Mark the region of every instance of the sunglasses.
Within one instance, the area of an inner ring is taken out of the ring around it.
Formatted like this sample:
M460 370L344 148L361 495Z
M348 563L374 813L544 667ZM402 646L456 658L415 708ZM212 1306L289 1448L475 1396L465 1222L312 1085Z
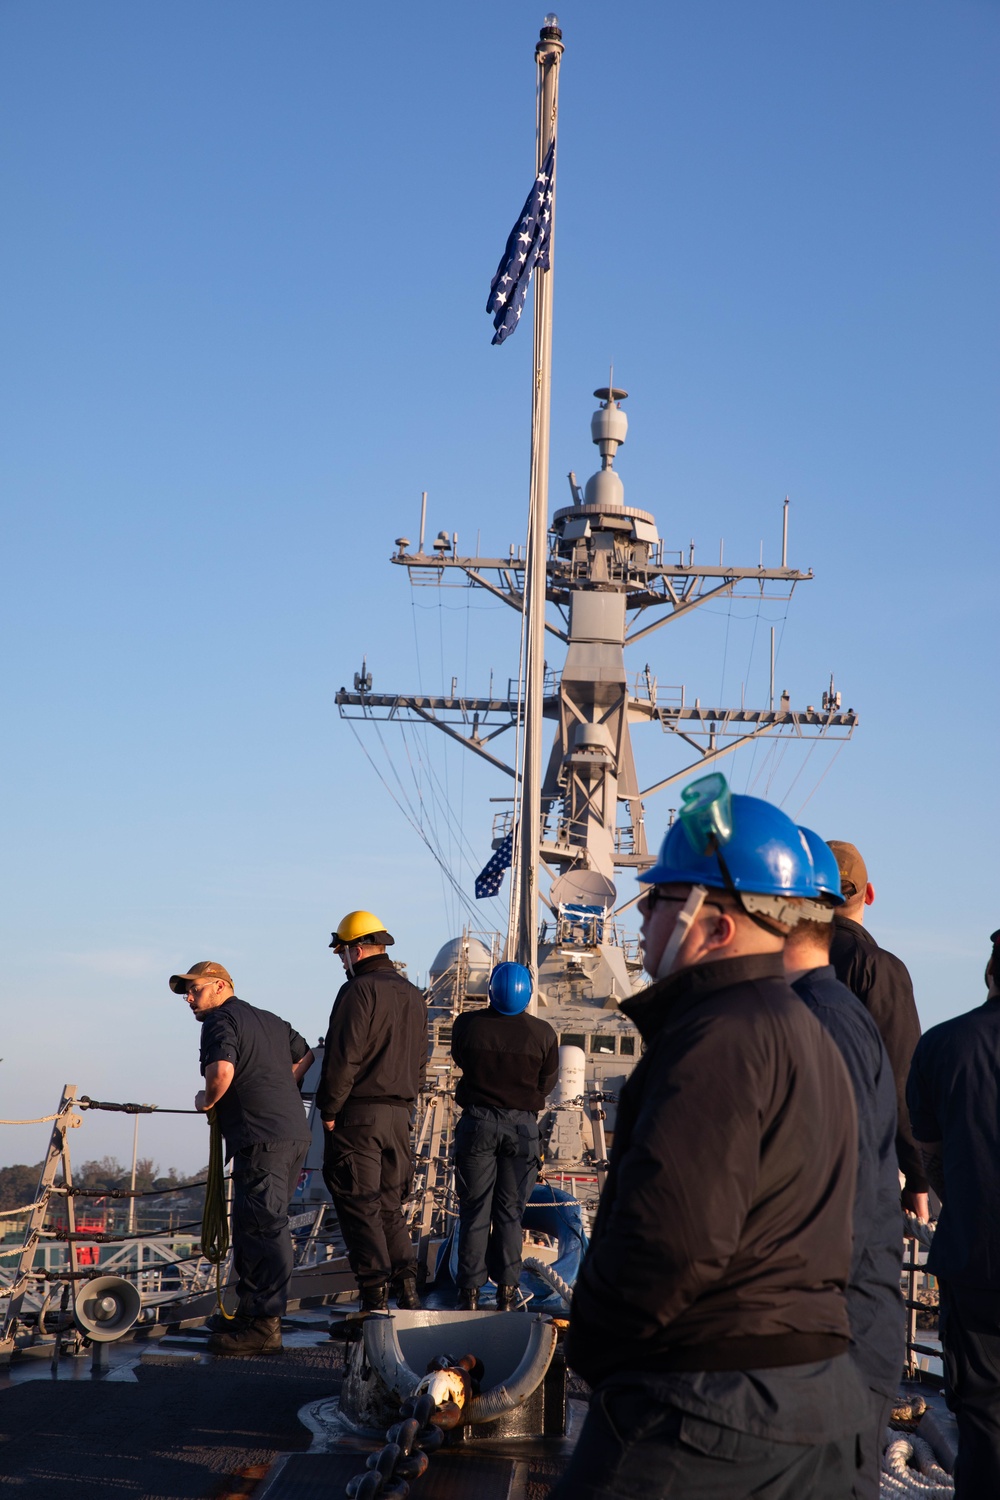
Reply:
M654 885L644 893L646 908L651 913L660 902L672 902L682 904L687 901L689 893L678 895L667 892L660 887Z
M655 885L643 893L647 912L651 914L659 903L671 903L684 904L690 896L690 891L682 895L670 893ZM702 904L721 911L733 909L718 900L706 898Z

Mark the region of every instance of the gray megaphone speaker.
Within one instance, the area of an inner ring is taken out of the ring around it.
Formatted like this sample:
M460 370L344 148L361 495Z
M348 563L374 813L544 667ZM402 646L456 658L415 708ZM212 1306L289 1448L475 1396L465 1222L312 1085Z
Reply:
M121 1337L134 1325L141 1311L141 1298L137 1288L130 1282L117 1276L105 1275L83 1283L77 1293L74 1302L74 1317L78 1328L94 1342L111 1342Z

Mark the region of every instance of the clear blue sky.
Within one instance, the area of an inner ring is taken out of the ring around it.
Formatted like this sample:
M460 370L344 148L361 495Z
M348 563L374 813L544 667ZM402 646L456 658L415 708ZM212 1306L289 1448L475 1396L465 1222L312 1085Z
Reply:
M416 535L420 490L430 491L428 524L503 552L525 532L529 350L527 331L494 350L484 306L490 276L533 172L533 47L545 6L438 4L156 0L0 4L0 326L2 537L3 1012L0 1115L48 1114L65 1079L96 1097L186 1105L197 1084L196 1025L165 986L169 972L208 956L227 963L244 998L280 1011L312 1038L322 1033L340 970L324 944L340 914L361 904L383 915L416 976L464 918L422 842L400 816L332 700L366 655L378 689L486 685L516 670L517 617L480 595L416 593L387 560L397 534ZM613 358L632 424L619 464L629 502L654 510L666 543L753 562L778 558L781 498L792 499L790 560L817 573L793 598L777 671L795 703L817 702L831 670L863 726L845 751L730 761L734 787L770 793L818 829L861 845L878 892L871 928L910 965L925 1025L978 1002L997 900L997 92L1000 10L994 0L608 4L565 3L555 303L552 499L564 503L566 470L591 473L590 398ZM659 632L630 663L706 699L765 699L768 627L785 612L741 605ZM365 745L414 795L408 757L420 759L429 822L452 853L466 839L464 879L489 856L491 797L509 788L467 756L389 727ZM196 1169L207 1157L203 1121L144 1122L139 1147L161 1164ZM77 1158L130 1153L127 1121L90 1117L71 1142ZM681 752L652 727L637 748L649 780L681 765ZM45 1127L0 1131L0 1162L39 1159ZM662 796L646 810L654 835L668 817Z

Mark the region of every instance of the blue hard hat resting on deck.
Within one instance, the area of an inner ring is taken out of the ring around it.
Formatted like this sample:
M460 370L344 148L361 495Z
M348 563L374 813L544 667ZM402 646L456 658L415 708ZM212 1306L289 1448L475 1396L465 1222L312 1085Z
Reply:
M835 855L826 842L821 839L813 830L800 825L799 830L806 843L813 861L817 888L827 901L839 906L845 904L842 892L840 872Z
M522 965L514 962L504 962L494 968L490 977L488 993L491 1007L502 1014L510 1016L522 1013L529 1005L532 994L532 981L528 969Z

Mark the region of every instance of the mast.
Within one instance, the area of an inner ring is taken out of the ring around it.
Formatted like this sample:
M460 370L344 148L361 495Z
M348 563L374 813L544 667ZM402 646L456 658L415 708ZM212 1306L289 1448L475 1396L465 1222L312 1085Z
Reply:
M539 842L541 834L545 608L546 604L551 368L556 168L554 155L548 269L535 268L532 391L532 425L529 520L524 587L525 613L525 703L522 775L513 864L517 882L512 881L512 909L507 951L537 979ZM540 172L548 147L556 139L559 67L564 47L555 14L546 15L535 52L537 75L536 104L536 172Z

